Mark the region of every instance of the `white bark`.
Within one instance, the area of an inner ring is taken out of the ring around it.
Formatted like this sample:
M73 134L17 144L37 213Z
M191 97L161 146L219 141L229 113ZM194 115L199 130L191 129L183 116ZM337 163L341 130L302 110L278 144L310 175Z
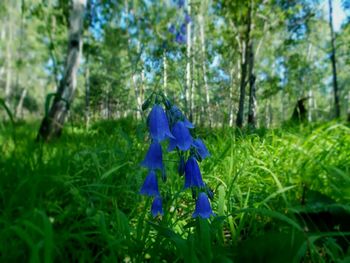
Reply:
M195 121L195 116L194 112L195 106L195 88L197 85L195 77L194 78L195 74L196 67L195 69L196 63L196 58L194 50L195 44L197 40L197 39L195 31L195 26L193 29L192 49L192 53L191 56L192 60L191 69L191 81L190 100L190 119L191 121Z
M24 100L27 94L27 89L23 89L19 102L16 108L15 117L18 118L23 118L23 106Z
M74 97L77 85L77 74L79 66L81 54L82 54L83 34L83 21L86 4L86 0L72 0L72 7L70 11L69 24L68 47L64 73L59 86L52 106L47 116L44 117L39 132L38 139L42 138L47 141L54 137L58 137L60 135L71 104Z
M186 47L187 62L186 65L186 81L185 92L186 106L187 110L189 109L188 104L190 100L190 96L191 80L191 45L192 47L191 38L191 30L192 22L191 22L187 24L186 29L187 42ZM191 14L191 2L192 1L188 0L187 5L187 12L190 16Z
M311 89L311 87L308 91L308 122L311 122L312 120L312 115L313 99L313 93Z
M202 14L200 14L198 18L200 29L201 46L202 58L202 63L203 77L205 89L206 104L207 114L208 112L209 125L211 125L212 119L212 115L210 105L210 98L209 89L207 72L206 61L206 55L205 36L204 24L205 24L204 18Z
M167 94L167 64L166 51L164 51L163 54L163 91L166 96Z
M5 41L4 41L6 37L6 27L3 27L0 33L0 43L5 43ZM5 67L7 65L5 65L1 67L0 68L0 77L2 80L2 76L5 72ZM2 58L2 56L0 56L1 60Z
M9 17L9 20L7 24L7 32L6 51L6 73L5 92L5 99L7 106L9 106L11 94L12 84L12 50L11 52L12 38L11 20Z

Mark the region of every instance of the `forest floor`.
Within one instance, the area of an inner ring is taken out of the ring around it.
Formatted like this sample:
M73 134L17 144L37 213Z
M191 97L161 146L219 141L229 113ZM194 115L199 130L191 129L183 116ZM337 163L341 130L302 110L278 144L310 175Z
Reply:
M327 123L267 130L259 130L255 133L241 133L231 128L217 129L198 128L199 132L212 156L202 161L200 165L204 181L213 189L214 197L211 203L216 215L209 220L192 219L194 204L190 191L183 191L183 178L177 175L177 153L164 153L168 179L166 183L158 182L163 196L164 217L153 218L150 213L150 200L138 193L148 171L138 165L143 159L149 144L145 125L127 119L115 122L101 122L92 126L88 131L78 126L66 125L62 138L48 144L34 142L39 123L0 124L0 262L231 262L350 262L350 127L339 123Z

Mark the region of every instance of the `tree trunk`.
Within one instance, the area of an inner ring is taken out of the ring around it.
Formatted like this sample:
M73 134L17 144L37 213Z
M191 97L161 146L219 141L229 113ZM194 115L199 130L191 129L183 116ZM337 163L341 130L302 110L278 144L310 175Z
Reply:
M192 22L189 22L186 27L186 35L187 39L186 46L186 53L187 57L186 68L186 75L185 94L185 107L187 112L189 111L189 107L191 82L191 45L192 47L191 38L191 28ZM188 15L191 15L191 2L192 1L188 0L187 5L187 11Z
M190 101L190 111L189 118L192 123L194 121L195 113L195 88L197 85L195 77L196 65L196 55L195 57L194 49L196 41L196 35L197 34L193 33L192 46L192 54L191 59L192 57L191 74L192 78L191 79Z
M47 115L43 118L37 139L37 140L41 139L48 141L55 137L59 137L61 133L66 117L75 94L77 83L77 74L80 58L82 51L83 29L83 20L86 4L86 0L72 0L71 10L70 14L68 44L67 56L65 64L65 69L52 105Z
M12 90L12 53L11 49L12 43L12 35L11 22L11 18L8 18L7 28L7 32L6 51L6 73L5 92L5 101L8 107L10 107L10 101Z
M337 78L336 59L335 35L334 33L333 24L333 13L332 0L328 0L329 8L329 22L331 41L331 46L332 50L331 53L331 57L330 57L332 65L333 81L334 104L335 110L335 117L338 118L340 117L340 109L339 94Z
M234 105L233 101L234 89L235 84L234 81L234 69L232 65L232 69L230 71L230 82L231 82L229 94L229 127L232 127L234 122L234 109L233 105ZM238 66L239 68L239 65Z
M248 56L249 62L248 61L249 67L249 89L250 87L249 94L249 103L248 120L248 124L250 128L255 129L256 127L257 104L256 95L256 87L255 82L256 78L254 72L254 53L252 41L248 47L249 51L249 58Z
M1 28L0 35L0 41L1 43L5 43L6 35L6 24L5 26ZM1 80L3 78L2 76L5 72L6 65L2 65L0 68L0 76ZM2 56L1 57L2 59Z
M24 100L27 94L27 89L23 89L19 102L16 108L15 117L16 119L21 118L23 118L23 106Z
M89 59L89 55L86 56L86 60L85 79L85 118L86 128L88 129L90 125L90 119L91 115L90 110L90 76Z
M251 39L250 40L251 35L251 31L252 9L252 1L250 1L248 9L248 13L246 25L247 26L245 38L242 44L241 55L241 76L239 106L237 114L236 123L237 127L241 128L243 127L244 111L244 106L246 89L247 81L247 71L248 65L247 60L249 53L249 47Z
M312 119L312 115L313 99L313 93L311 87L308 91L308 122L312 122L313 118Z
M285 90L282 88L280 92L280 114L281 112L280 116L280 120L282 124L283 123L285 119L286 106L285 101Z
M139 83L137 74L136 72L132 74L132 79L134 87L134 89L136 100L136 119L141 119L141 113L142 103L139 88Z
M206 109L208 116L207 116L209 120L209 126L211 126L212 114L211 115L210 102L210 98L208 80L207 74L206 59L206 52L205 39L204 22L204 18L202 14L200 14L199 17L200 35L201 41L202 61L203 78L204 82L205 89L206 105Z
M163 56L163 91L166 96L167 96L167 63L166 52L164 49Z

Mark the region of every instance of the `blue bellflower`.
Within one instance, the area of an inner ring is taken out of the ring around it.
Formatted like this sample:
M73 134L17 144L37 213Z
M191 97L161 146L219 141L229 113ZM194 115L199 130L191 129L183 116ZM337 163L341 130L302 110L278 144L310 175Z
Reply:
M146 167L152 170L159 169L163 169L163 165L162 150L161 146L158 141L153 141L150 146L145 158L141 163L141 166Z
M202 179L201 173L197 162L195 158L191 157L187 160L185 167L185 182L184 189L192 187L204 187L205 185Z
M186 24L183 23L180 27L180 30L181 34L186 35Z
M176 29L174 24L171 24L168 30L171 34L175 35L176 33Z
M194 128L194 125L188 120L177 106L173 105L169 111L168 112L168 117L172 125L176 123L178 121L183 121L183 122L187 128L191 129Z
M160 142L167 138L174 138L170 132L169 128L169 124L165 113L162 107L158 104L156 104L152 109L149 115L149 126L150 134L152 139L157 141Z
M194 146L198 153L201 158L201 159L205 159L206 157L210 156L210 154L205 145L201 139L197 138L198 139L194 139L192 145Z
M188 151L191 146L193 141L193 139L188 129L182 121L178 121L174 126L172 130L172 134L176 137L174 139L170 139L168 150L169 151L174 150L177 146L180 150L184 151Z
M164 214L162 206L162 201L161 197L158 196L154 198L151 208L151 212L154 218L155 217L158 215L162 215Z
M191 22L192 20L189 14L186 13L185 16L185 23L187 24Z
M207 194L206 194L203 192L201 192L197 198L195 210L192 216L194 218L199 216L200 217L204 219L208 219L211 215L215 215L213 212L209 202Z
M186 42L186 36L182 34L179 32L176 34L175 41L180 44L185 44Z
M193 129L194 127L194 125L185 117L183 121L185 126L190 129Z
M141 194L151 196L157 196L161 195L159 193L157 177L155 171L151 170L147 176L140 191Z
M179 8L182 8L184 6L185 2L185 0L177 0L177 4Z

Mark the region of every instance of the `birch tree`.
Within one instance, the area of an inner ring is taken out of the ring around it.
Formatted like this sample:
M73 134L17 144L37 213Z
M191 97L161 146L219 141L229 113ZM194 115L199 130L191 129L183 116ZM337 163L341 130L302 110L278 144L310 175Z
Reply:
M42 121L37 138L38 139L42 139L48 141L55 137L61 136L62 129L68 113L71 104L72 104L77 85L77 73L82 52L83 28L83 23L86 4L86 0L72 0L70 8L69 25L68 46L64 72L56 93L55 94L52 105L49 111Z
M335 35L333 25L333 11L332 0L328 0L329 10L329 26L330 30L331 48L331 55L330 57L332 65L333 88L334 100L334 109L335 117L338 118L340 117L340 110L339 93L337 75L336 51L335 42Z
M186 28L186 34L187 38L186 43L186 61L187 59L186 66L186 76L185 95L185 99L187 111L190 107L189 108L190 96L190 90L192 81L191 80L191 53L192 41L192 37L191 30L192 22L188 22ZM187 12L191 17L191 1L189 0L187 2ZM192 114L190 111L190 116L192 116Z

